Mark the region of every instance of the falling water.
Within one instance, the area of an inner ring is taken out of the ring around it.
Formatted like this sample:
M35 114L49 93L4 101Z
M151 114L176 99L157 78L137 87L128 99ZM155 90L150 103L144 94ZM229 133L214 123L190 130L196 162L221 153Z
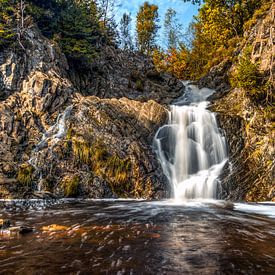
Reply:
M155 137L154 144L164 172L172 186L175 198L184 199L207 198L217 198L217 191L218 177L223 167L227 160L226 141L219 131L216 120L215 115L206 109L208 104L205 100L215 91L204 88L199 90L197 86L184 83L186 88L185 94L174 103L171 107L168 124L160 128Z
M41 191L41 184L40 184L43 178L43 175L42 170L39 166L39 156L42 150L46 148L50 148L51 153L53 148L57 143L57 142L66 136L67 129L66 126L66 121L70 114L72 110L73 106L68 106L64 111L62 114L59 114L54 125L51 126L43 135L41 140L36 146L32 152L29 162L35 169L38 174L39 174L38 191Z

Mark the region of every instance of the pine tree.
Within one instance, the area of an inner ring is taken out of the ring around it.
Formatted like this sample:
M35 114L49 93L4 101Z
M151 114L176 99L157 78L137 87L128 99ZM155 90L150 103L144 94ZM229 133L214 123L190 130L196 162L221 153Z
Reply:
M166 13L165 15L164 28L164 32L167 43L167 48L170 49L174 48L174 49L178 48L180 44L180 39L178 38L182 36L181 30L182 28L182 25L177 22L176 13L175 9L169 8Z
M0 0L0 48L7 46L13 43L16 39L16 28L15 5L15 1L11 0Z
M133 44L131 34L131 22L132 20L130 15L126 13L124 13L120 21L120 29L121 47L125 50L133 50Z
M139 49L141 53L146 54L150 54L152 50L156 47L156 38L157 32L159 28L158 24L158 6L152 4L152 5L147 2L145 2L140 8L137 17L136 29L137 35L137 44Z

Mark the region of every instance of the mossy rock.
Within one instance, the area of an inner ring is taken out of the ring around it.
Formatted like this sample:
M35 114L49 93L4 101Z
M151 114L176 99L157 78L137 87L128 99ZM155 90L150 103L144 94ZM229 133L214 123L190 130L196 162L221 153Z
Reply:
M113 193L121 197L128 196L133 190L133 186L131 182L131 171L132 167L130 159L126 158L125 159L120 157L116 154L109 152L106 145L100 141L91 142L86 140L82 137L72 137L72 150L76 161L80 164L84 164L89 166L92 174L102 179L107 181L110 185L112 189ZM65 192L67 196L70 192Z
M76 197L79 193L79 187L80 179L78 175L73 175L75 176L68 176L64 178L62 182L62 186L63 192L65 197Z
M30 185L32 183L33 179L34 167L28 164L22 164L19 169L18 171L17 178L18 182L24 185Z

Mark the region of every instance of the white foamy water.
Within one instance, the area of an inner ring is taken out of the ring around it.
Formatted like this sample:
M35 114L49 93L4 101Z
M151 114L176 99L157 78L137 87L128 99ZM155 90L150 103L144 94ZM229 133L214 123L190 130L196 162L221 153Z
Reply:
M38 191L41 191L41 184L40 184L43 178L43 176L39 163L39 156L41 151L46 148L50 148L51 151L55 145L66 136L67 130L66 126L66 122L71 113L73 106L68 106L64 111L62 114L59 114L54 125L51 126L43 135L41 140L36 146L32 152L31 157L29 161L29 164L33 166L35 169L37 173L39 173Z
M174 103L171 107L168 124L160 128L155 137L154 144L164 172L170 182L175 198L180 199L217 198L217 190L218 178L227 159L226 140L221 134L217 125L215 114L207 110L207 102L205 101L214 91L206 88L200 89L196 86L185 83L186 89L185 94Z

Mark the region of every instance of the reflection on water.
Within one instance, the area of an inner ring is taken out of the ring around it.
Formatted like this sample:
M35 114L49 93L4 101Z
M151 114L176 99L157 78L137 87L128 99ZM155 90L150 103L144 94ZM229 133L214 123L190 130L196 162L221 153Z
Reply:
M106 274L241 274L274 274L275 266L275 222L274 218L275 204L263 205L233 204L226 202L196 202L176 203L172 201L153 202L139 201L106 201L78 201L37 209L41 204L33 202L34 206L20 211L17 204L10 203L10 206L0 211L0 218L8 219L17 226L22 224L34 226L35 232L25 235L20 235L7 231L0 231L0 273L37 274Z

